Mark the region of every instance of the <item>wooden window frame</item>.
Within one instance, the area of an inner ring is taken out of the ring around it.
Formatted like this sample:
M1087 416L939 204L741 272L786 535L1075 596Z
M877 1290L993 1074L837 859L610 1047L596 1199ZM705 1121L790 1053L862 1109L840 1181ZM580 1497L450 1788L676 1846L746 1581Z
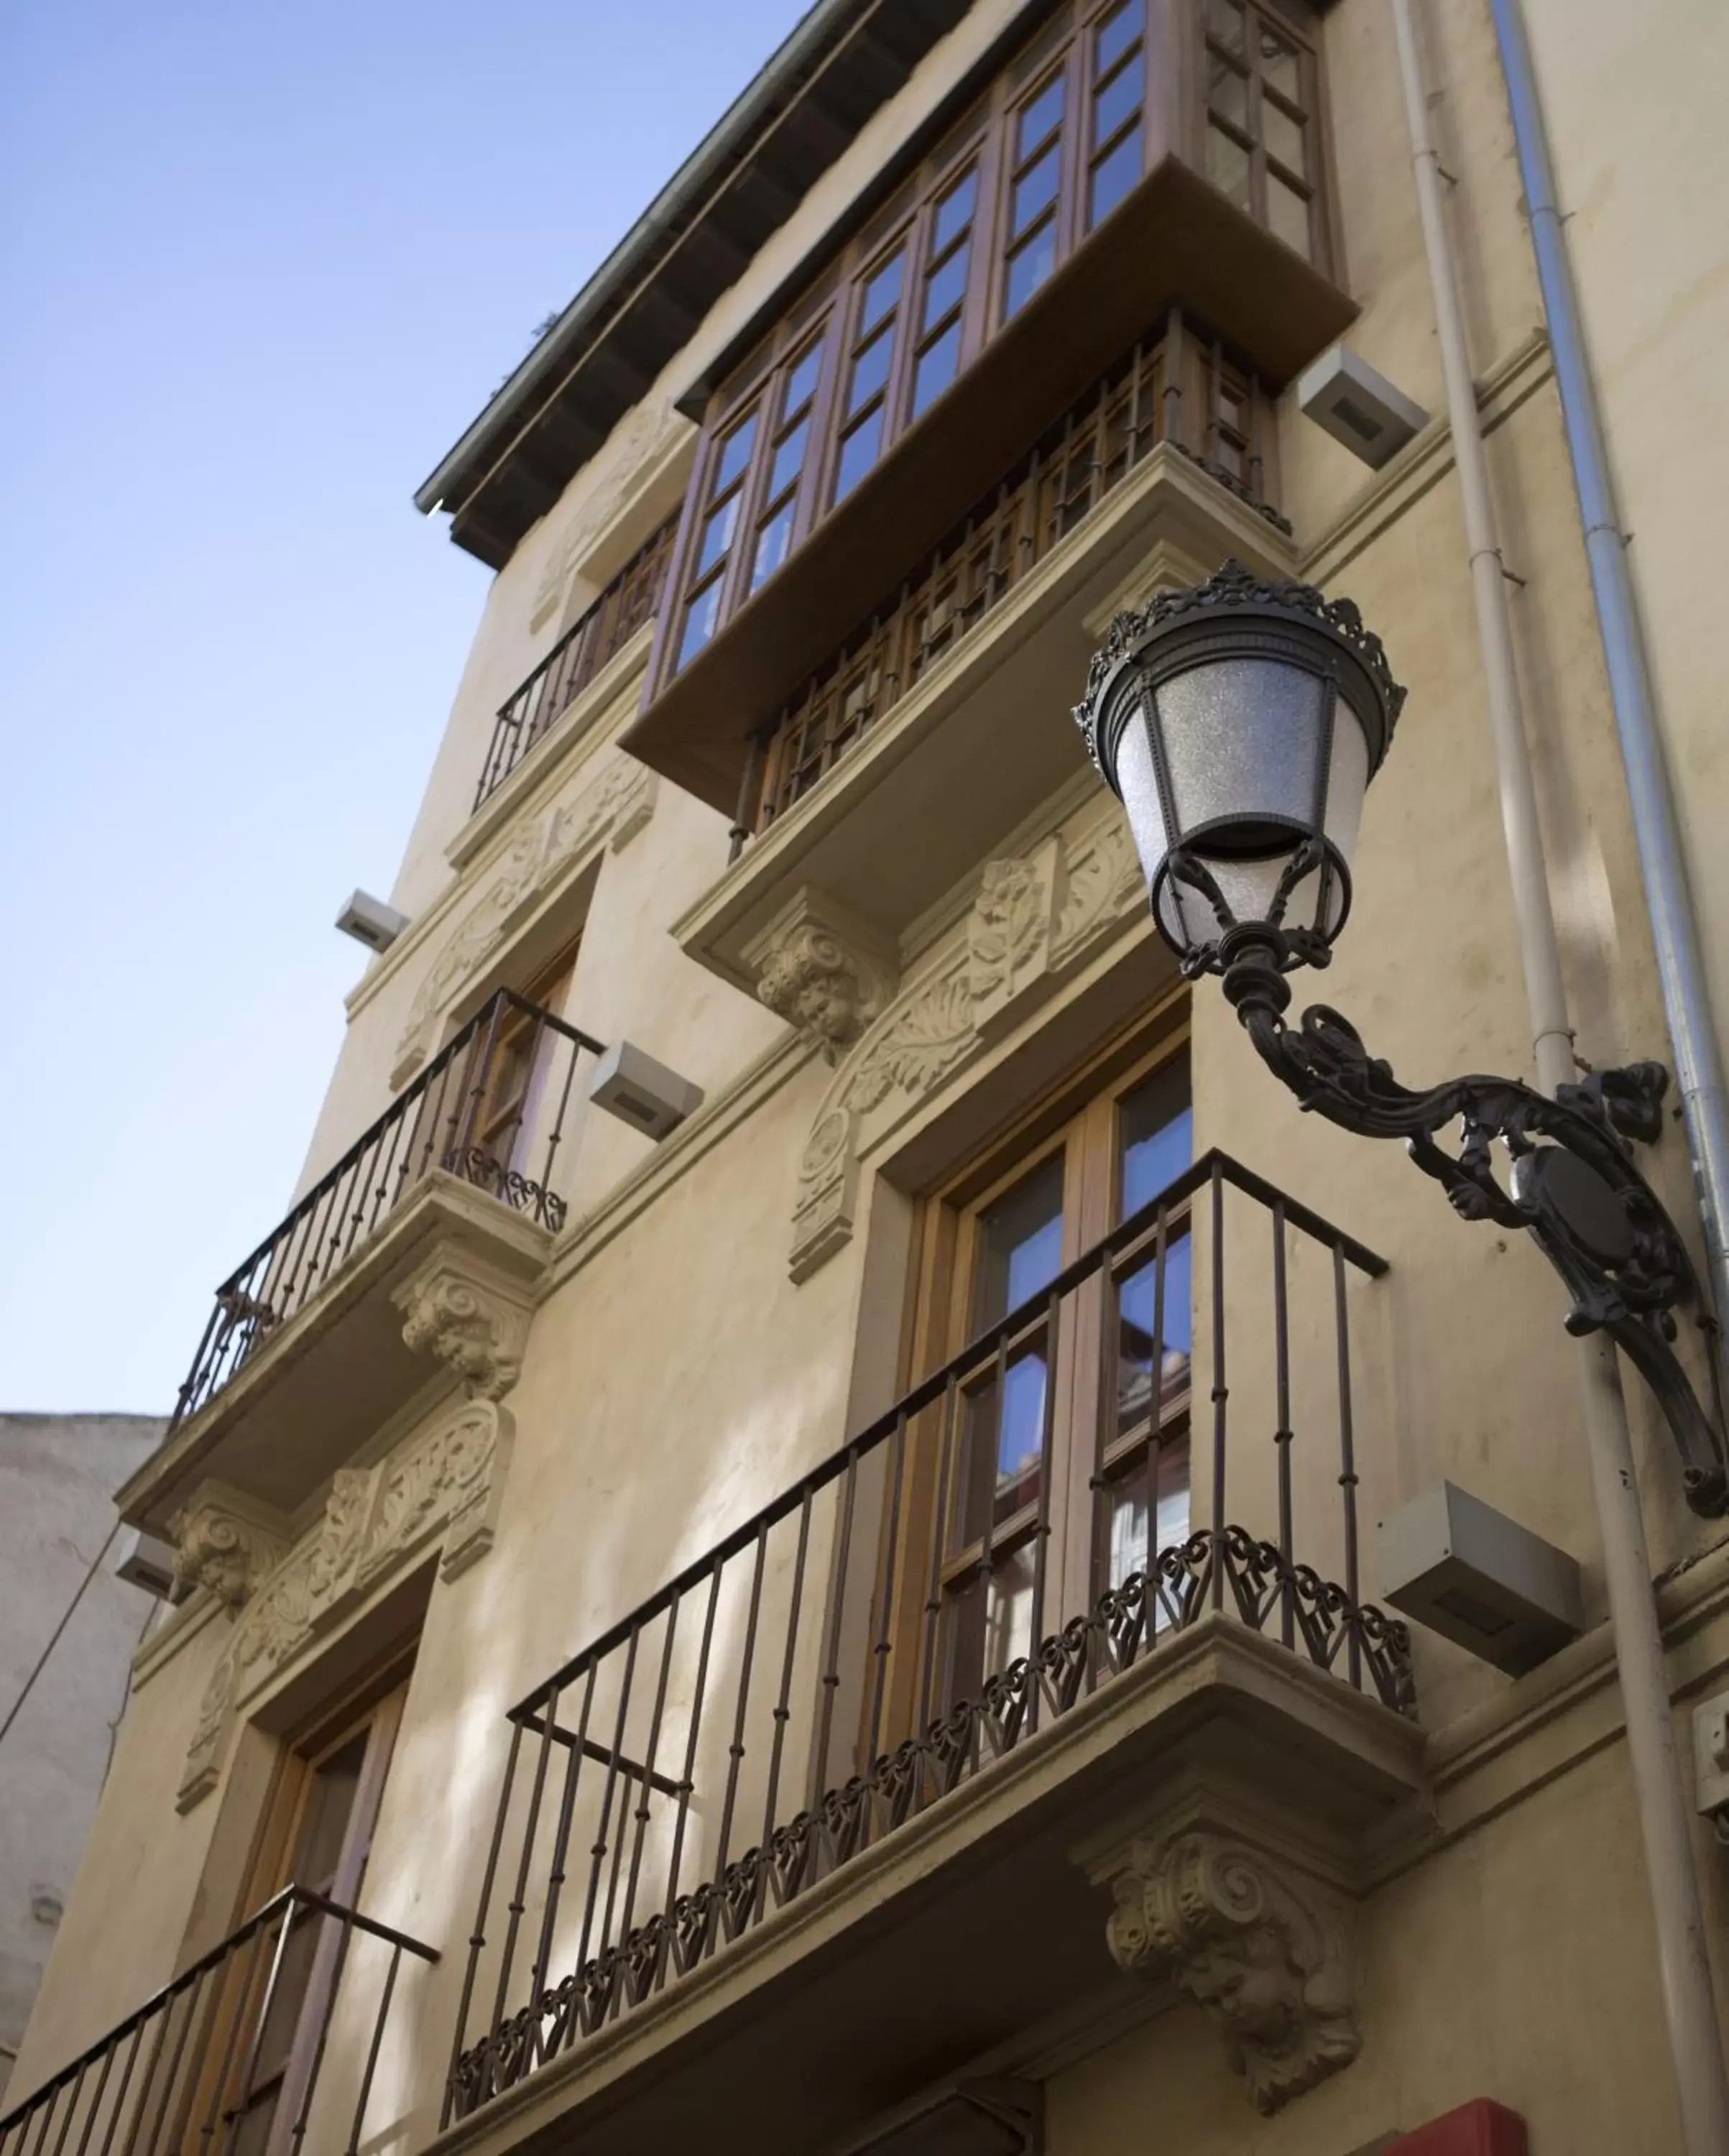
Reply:
M1282 8L1267 0L1227 0L1242 9L1246 40L1240 63L1212 33L1206 21L1207 0L1199 8L1200 65L1202 72L1200 171L1208 172L1206 136L1215 126L1244 149L1249 159L1249 214L1272 238L1280 238L1269 214L1269 172L1307 206L1309 245L1302 258L1326 275L1330 264L1325 183L1328 166L1322 131L1323 105L1319 54L1312 40ZM1301 176L1267 152L1262 109L1266 99L1302 128L1311 171ZM1260 32L1280 38L1296 55L1301 102L1299 108L1280 92L1267 87ZM1213 109L1207 87L1207 71L1215 54L1241 75L1246 85L1246 126Z
M977 1336L970 1313L980 1216L1061 1146L1065 1154L1062 1265L1093 1246L1118 1223L1121 1104L1149 1075L1191 1051L1188 991L1180 987L921 1200L915 1229L902 1378L904 1389ZM1065 1306L1053 1363L1059 1397L1054 1413L1045 1620L1092 1604L1104 1553L1087 1487L1101 1406L1103 1284L1096 1278ZM953 1589L979 1562L976 1539L957 1549L949 1538L965 1471L959 1401L946 1489L936 1491L941 1443L937 1409L908 1442L921 1450L904 1486L925 1492L922 1508L900 1534L890 1605L901 1633L890 1655L891 1683L886 1725L895 1738L911 1732L926 1703L912 1697L929 1578L948 1608ZM1167 1399L1156 1393L1153 1412L1142 1423L1114 1432L1105 1446L1102 1479L1120 1483L1189 1437L1191 1401L1187 1391ZM1037 1501L989 1528L993 1551L1007 1554L1037 1528ZM940 1676L929 1697L947 1705L966 1676L953 1667L953 1632L941 1625ZM1154 1246L1152 1229L1113 1265L1119 1283L1146 1264ZM1047 1321L1035 1317L1013 1339L1022 1352ZM1186 1227L1186 1204L1167 1219L1167 1245Z

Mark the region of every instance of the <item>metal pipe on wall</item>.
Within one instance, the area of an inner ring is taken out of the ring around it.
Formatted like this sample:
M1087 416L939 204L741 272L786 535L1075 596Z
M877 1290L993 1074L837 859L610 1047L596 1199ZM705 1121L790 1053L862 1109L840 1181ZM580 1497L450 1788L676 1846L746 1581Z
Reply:
M1601 1332L1578 1342L1582 1419L1602 1538L1607 1592L1656 1935L1664 2011L1687 2156L1721 2156L1729 2148L1729 2097L1663 1650L1615 1349ZM1390 0L1461 496L1519 938L1526 983L1538 1082L1547 1093L1575 1077L1575 1065L1532 776L1520 704L1505 577L1496 540L1482 437L1444 209L1443 177L1433 137L1410 0Z
M1660 991L1675 1060L1677 1086L1702 1219L1712 1296L1720 1322L1729 1322L1729 1116L1723 1072L1639 623L1608 470L1595 385L1587 357L1582 321L1520 0L1490 0L1530 221L1531 232L1654 943Z

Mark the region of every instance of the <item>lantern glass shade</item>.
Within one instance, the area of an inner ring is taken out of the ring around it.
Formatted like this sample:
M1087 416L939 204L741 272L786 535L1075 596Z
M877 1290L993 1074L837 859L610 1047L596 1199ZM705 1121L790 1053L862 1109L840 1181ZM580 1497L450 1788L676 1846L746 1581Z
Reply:
M1223 925L1209 897L1168 874L1168 855L1179 844L1211 875L1230 914L1239 922L1269 919L1295 853L1313 837L1324 840L1324 857L1285 893L1282 921L1330 942L1342 927L1349 898L1349 867L1371 764L1365 726L1333 680L1285 656L1235 654L1209 657L1162 677L1143 678L1114 742L1114 779L1126 810L1162 935L1181 953L1212 943Z

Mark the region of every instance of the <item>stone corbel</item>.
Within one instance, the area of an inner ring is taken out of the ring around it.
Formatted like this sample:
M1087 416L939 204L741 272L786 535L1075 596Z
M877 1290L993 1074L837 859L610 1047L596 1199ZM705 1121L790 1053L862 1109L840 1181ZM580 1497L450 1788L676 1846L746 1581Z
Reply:
M850 911L818 890L805 886L746 949L742 957L756 975L757 996L764 1004L817 1044L832 1065L854 1043L887 1005L899 979L896 954L889 940Z
M1107 1943L1114 1958L1125 1970L1164 1972L1219 2025L1230 2068L1242 2077L1255 2109L1270 2114L1354 2061L1360 2049L1351 1907L1303 1867L1228 1833L1192 1828L1161 1839L1134 1839L1093 1872L1109 1882L1116 1906L1107 1924Z
M403 1339L412 1351L428 1353L445 1364L461 1380L470 1399L500 1400L519 1377L533 1304L530 1285L449 1240L441 1240L413 1275L393 1291L392 1299L403 1315Z
M177 1553L172 1599L178 1604L202 1587L232 1610L241 1609L282 1558L290 1541L286 1521L273 1509L220 1482L205 1481L171 1523Z

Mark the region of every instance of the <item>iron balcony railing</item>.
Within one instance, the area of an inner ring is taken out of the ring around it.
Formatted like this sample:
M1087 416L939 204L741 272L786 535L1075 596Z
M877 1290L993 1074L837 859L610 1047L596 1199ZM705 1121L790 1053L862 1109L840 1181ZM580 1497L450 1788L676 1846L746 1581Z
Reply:
M567 1209L552 1181L580 1053L601 1053L603 1045L508 990L500 990L470 1019L217 1291L213 1310L173 1409L171 1429L202 1408L348 1263L430 1170L441 1169L461 1178L556 1232L563 1225Z
M809 676L752 743L734 831L734 855L815 786L909 691L951 655L1031 570L1079 527L1160 442L1174 447L1284 532L1290 529L1270 498L1276 418L1272 397L1255 377L1174 308L1067 410L857 632Z
M1360 1599L1354 1386L1347 1283L1386 1270L1374 1253L1220 1152L1211 1153L813 1471L596 1640L512 1711L510 1741L459 2010L444 2117L464 2116L705 1959L1207 1613L1225 1614L1401 1712L1413 1699L1405 1631Z
M473 808L477 810L587 685L656 612L661 597L678 520L676 516L661 525L498 711L490 745L477 786Z
M435 1964L439 1956L422 1942L292 1884L0 2120L0 2156L233 2156L263 2149L297 2156L304 2143L318 2156L355 2156L364 2143L381 2052L403 1955Z

